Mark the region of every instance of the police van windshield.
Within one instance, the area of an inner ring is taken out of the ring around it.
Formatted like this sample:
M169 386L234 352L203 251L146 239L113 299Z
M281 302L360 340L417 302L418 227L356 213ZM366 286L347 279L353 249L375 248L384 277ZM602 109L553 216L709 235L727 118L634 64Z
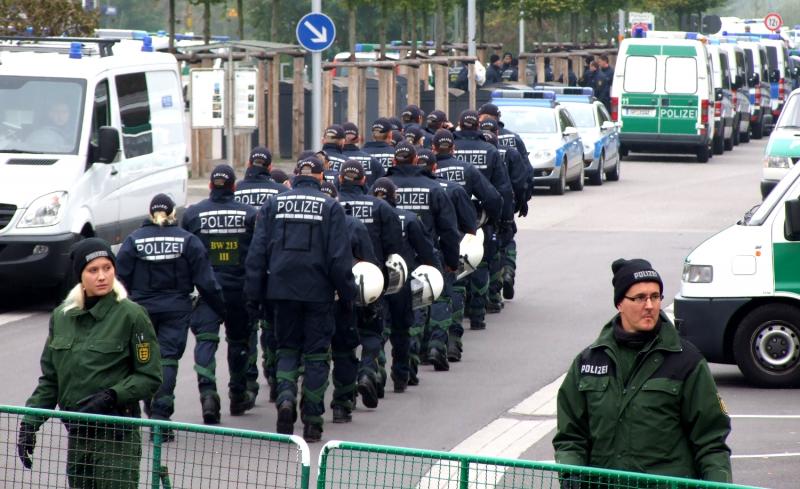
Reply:
M597 127L595 118L596 112L594 104L584 103L564 103L573 119L577 128L592 128Z
M85 81L76 79L40 77L8 76L0 76L0 152L25 153L77 154L79 142L85 92Z
M557 133L555 116L555 112L552 108L542 107L502 107L502 120L504 127L514 132L521 133Z
M800 95L796 94L790 97L783 109L777 123L777 128L800 129Z

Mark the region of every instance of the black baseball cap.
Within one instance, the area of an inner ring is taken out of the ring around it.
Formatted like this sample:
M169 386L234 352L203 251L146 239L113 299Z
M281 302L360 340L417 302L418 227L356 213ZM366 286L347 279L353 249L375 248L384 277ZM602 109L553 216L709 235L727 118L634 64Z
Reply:
M437 161L435 154L430 150L425 148L420 148L417 153L417 165L428 165L435 164Z
M447 116L443 111L439 110L433 110L427 117L428 122L436 123L441 124L447 121Z
M401 117L403 121L407 123L412 122L419 120L422 116L422 112L420 108L416 105L411 104L406 106L401 113Z
M339 173L342 178L347 181L359 181L363 179L365 175L364 169L362 165L359 161L353 159L349 159L344 162L340 168Z
M317 157L313 155L304 157L298 160L296 167L296 175L322 174L324 170L322 161Z
M482 131L481 135L484 140L496 146L500 143L497 136L494 132L490 131Z
M479 122L479 115L477 111L471 110L466 110L461 113L459 120L459 126L463 129L477 129Z
M353 136L358 137L359 135L359 130L356 124L351 122L345 122L342 126L345 136Z
M394 130L401 130L403 126L402 122L399 118L395 117L389 117L388 120Z
M495 104L491 103L485 103L479 107L478 112L479 115L483 115L485 114L490 115L494 117L500 117L500 110Z
M261 160L264 162L259 164L263 166L269 166L272 162L272 156L270 151L268 148L261 146L257 146L252 149L250 154L249 161L250 165L255 164L257 160Z
M499 130L499 125L495 119L488 118L481 121L479 126L480 130L485 131L489 131L495 133Z
M345 137L345 133L343 127L337 124L332 124L334 125L329 126L325 129L324 136L331 139L342 139Z
M390 121L386 118L381 117L375 120L372 125L372 129L373 133L377 132L382 134L386 134L392 130L392 125Z
M336 199L338 195L338 192L335 185L331 182L326 180L321 182L320 183L320 190L331 198Z
M414 124L406 127L404 131L404 136L406 140L412 144L416 143L419 139L425 137L425 133L418 125Z
M391 136L392 138L392 144L396 146L399 142L404 141L404 137L403 133L399 130L392 130Z
M372 194L377 197L379 193L382 193L387 201L394 202L396 194L396 186L393 181L389 178L385 177L381 177L374 182L372 189Z
M440 129L436 131L433 137L432 144L437 147L442 148L450 148L454 143L453 134L449 130L445 129Z
M404 141L400 141L396 146L394 156L395 160L399 163L413 163L414 159L416 156L416 150L414 146Z
M236 176L233 168L226 164L220 164L214 168L210 175L210 182L213 187L218 189L227 188L232 188L236 180Z

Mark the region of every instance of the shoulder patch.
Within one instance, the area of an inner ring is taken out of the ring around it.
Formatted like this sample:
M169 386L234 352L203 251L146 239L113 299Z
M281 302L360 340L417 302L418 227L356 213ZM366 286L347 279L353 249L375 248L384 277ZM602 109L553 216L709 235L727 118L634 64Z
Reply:
M592 376L611 376L615 375L615 366L613 362L606 352L604 348L586 348L579 356L579 372L581 376L587 375Z

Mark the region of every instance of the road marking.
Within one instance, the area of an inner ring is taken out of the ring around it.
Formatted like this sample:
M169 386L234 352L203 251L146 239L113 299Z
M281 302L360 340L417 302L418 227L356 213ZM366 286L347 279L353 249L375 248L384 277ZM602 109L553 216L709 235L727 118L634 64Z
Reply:
M744 455L731 455L731 459L742 459L765 458L790 457L800 457L800 452L796 452L794 453L780 453L766 454Z
M515 414L534 416L556 416L556 400L558 390L566 376L566 372L551 383L545 386L512 408L509 412Z
M29 318L37 314L38 313L4 313L0 315L0 326L11 323L17 321Z

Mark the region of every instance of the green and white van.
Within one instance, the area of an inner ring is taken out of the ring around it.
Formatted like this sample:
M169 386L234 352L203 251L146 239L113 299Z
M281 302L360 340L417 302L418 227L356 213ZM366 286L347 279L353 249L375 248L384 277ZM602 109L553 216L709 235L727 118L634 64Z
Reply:
M707 40L702 34L668 31L650 31L643 34L647 37L624 39L620 46L611 93L611 119L621 121L621 153L624 157L629 151L688 153L696 154L698 162L709 161L714 130L714 91L712 83L712 63L706 46Z
M748 380L760 386L779 387L800 385L800 165L795 165L759 206L747 212L739 222L721 231L698 246L685 259L680 292L674 300L675 323L681 335L697 346L709 362L736 364Z
M766 196L783 176L800 160L800 88L790 94L766 146L763 164L763 170L761 184L762 197Z

